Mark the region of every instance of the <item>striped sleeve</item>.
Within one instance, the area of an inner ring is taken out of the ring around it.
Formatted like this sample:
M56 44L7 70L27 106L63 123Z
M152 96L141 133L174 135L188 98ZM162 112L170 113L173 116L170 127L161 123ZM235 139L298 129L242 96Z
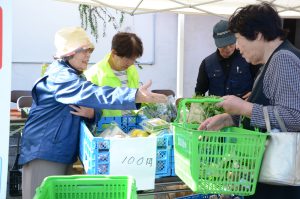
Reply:
M290 131L300 131L300 64L300 59L294 54L290 51L286 50L281 50L276 52L271 59L263 81L264 86L263 91L269 100L271 105L267 107L269 115L272 128L280 128L275 118L274 111L274 107L276 107L279 113L279 115L284 122L289 132ZM252 112L251 121L251 125L261 127L265 127L263 115L262 106L260 105L254 104Z

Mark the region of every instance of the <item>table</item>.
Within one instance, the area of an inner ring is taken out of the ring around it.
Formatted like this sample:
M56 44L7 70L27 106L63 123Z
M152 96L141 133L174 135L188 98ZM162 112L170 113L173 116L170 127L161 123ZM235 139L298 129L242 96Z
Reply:
M9 169L14 164L16 156L19 152L19 148L21 135L23 129L27 118L22 118L21 116L21 112L16 109L11 109L10 112L10 123L9 142Z
M155 189L153 190L142 191L138 191L138 195L140 196L155 195L162 195L176 193L183 192L188 193L192 193L190 189L188 187L184 186L184 184L177 176L173 176L171 177L166 177L160 178L155 180ZM11 109L10 112L10 136L17 134L21 135L22 130L23 130L27 118L22 118L21 116L21 112L16 109ZM17 144L18 146L19 144L19 139ZM16 147L15 145L13 146L9 146L12 147ZM166 197L161 197L164 198Z
M192 194L192 191L176 176L172 176L168 177L165 177L156 179L155 182L155 188L154 190L138 191L138 195L140 196L155 195L162 195L164 196L160 198L168 198L164 195L168 194L183 193L187 193ZM169 197L172 198L173 198L173 196Z
M20 194L20 188L19 186L21 178L21 174L17 165L19 150L21 134L25 124L27 118L22 118L21 116L21 112L16 109L11 109L10 112L10 124L9 145L8 170L10 178L14 180L10 181L11 183L15 183L13 186L9 185L9 190L11 193Z

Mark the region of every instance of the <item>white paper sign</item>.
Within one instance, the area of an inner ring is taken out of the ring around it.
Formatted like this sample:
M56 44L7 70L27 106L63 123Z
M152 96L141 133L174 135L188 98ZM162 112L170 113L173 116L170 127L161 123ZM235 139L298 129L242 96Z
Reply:
M111 138L110 143L110 175L129 175L133 176L136 180L137 190L145 190L154 189L155 178L156 164L156 137L140 137L136 138Z

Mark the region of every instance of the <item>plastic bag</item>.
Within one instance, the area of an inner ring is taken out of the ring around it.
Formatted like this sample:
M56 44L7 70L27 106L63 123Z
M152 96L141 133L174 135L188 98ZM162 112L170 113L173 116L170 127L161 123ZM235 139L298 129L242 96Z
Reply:
M200 124L201 123L206 119L205 116L205 112L202 106L202 104L198 103L191 103L190 109L188 113L187 122L190 123L196 123Z
M147 132L141 129L134 129L129 132L130 137L148 137L149 135Z
M168 129L169 127L169 123L159 118L153 118L151 119L143 120L140 125L144 128L143 129L150 133L157 133L162 130L164 129Z
M159 118L164 120L168 122L173 122L177 115L177 112L175 104L175 98L172 96L168 96L168 100L167 103L146 103L142 109L143 114L148 118L150 119L153 118Z
M223 113L224 113L224 111L222 107L218 107L217 108L216 103L206 102L202 102L200 103L191 103L190 105L189 112L187 118L187 122L190 123L195 123L200 124L205 120L210 117ZM199 99L203 99L208 98L206 99L213 98L217 99L220 97L214 96L204 96L206 97L200 96L196 96L193 98Z
M120 129L117 123L113 122L114 123L109 124L107 128L99 135L99 137L108 138L112 137L117 138L123 138L130 137L127 134L122 131L122 129Z

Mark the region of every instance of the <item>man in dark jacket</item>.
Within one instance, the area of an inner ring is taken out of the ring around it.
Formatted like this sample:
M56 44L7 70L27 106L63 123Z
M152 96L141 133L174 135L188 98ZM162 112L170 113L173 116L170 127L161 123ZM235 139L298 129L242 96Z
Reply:
M226 95L235 95L246 99L249 95L251 90L256 72L258 67L251 65L244 60L235 46L236 39L233 33L228 30L228 21L221 20L214 26L213 31L213 36L217 50L217 51L205 58L202 62L200 66L196 85L195 90L196 95L204 95L208 91L209 95L223 96Z

